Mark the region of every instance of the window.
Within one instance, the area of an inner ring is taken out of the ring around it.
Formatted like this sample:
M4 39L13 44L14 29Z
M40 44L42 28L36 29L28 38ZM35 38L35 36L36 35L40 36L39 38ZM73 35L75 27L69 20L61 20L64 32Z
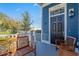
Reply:
M50 15L54 15L62 13L64 13L64 7L57 9L53 11L50 11Z
M56 17L51 17L51 20L54 22L56 22Z
M62 8L60 8L60 13L64 13L64 7Z

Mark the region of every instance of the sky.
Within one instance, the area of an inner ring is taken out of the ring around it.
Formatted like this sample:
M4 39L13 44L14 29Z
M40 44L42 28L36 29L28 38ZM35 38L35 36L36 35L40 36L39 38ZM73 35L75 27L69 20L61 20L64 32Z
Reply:
M29 13L30 17L31 21L32 19L32 23L31 27L40 28L41 28L41 15L40 17L41 13L41 8L38 4L34 3L0 3L0 12L6 14L10 17L14 19L16 19L20 20L22 15L24 11L27 11Z

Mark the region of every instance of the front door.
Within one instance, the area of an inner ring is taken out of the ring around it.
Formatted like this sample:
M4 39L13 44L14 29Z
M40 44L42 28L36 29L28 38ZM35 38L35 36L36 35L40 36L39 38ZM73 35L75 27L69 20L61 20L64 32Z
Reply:
M57 43L55 44L60 44L64 39L64 13L63 15L59 15L57 16L51 17L51 43L53 44Z

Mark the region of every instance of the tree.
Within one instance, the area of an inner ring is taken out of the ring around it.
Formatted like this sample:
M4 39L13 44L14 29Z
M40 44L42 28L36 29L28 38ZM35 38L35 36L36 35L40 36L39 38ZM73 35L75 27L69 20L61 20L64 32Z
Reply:
M32 23L30 21L30 17L29 13L25 11L22 15L23 19L22 20L22 26L25 32L26 30L26 33L29 29L30 31L30 26Z
M6 24L7 26L6 18L8 18L7 15L6 15L2 13L0 13L0 29L6 30L5 29L7 28Z
M18 24L19 21L17 21L7 16L6 14L0 13L0 31L4 31L4 32L8 30L9 30L13 33L16 33L17 31L18 26L20 28L21 27L19 22Z
M19 29L21 32L21 28L22 29L27 32L29 29L30 31L30 26L32 23L30 21L30 16L28 12L24 12L22 15L22 20L21 21L15 20L6 15L7 14L0 13L0 29L1 33L3 30L3 32L8 31L12 33L16 33Z

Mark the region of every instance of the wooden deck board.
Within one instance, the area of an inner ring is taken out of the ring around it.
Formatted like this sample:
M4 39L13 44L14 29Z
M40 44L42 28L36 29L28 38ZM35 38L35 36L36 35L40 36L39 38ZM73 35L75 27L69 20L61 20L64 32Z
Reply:
M63 49L59 49L59 56L77 56L79 55L75 52L69 51Z
M31 52L35 51L35 49L31 48L33 47L28 46L21 49L18 49L15 55L23 56Z

